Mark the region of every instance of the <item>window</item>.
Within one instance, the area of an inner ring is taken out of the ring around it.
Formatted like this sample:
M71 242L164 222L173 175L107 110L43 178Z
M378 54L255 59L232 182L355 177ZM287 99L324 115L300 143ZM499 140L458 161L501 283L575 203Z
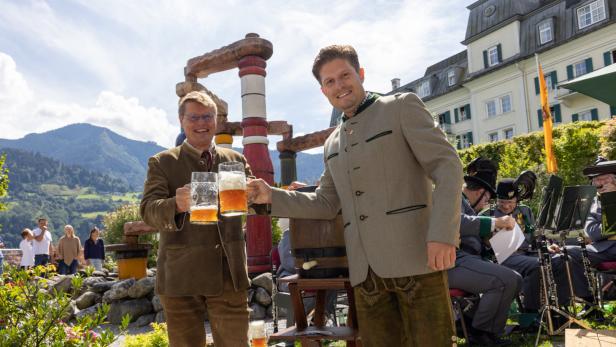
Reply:
M548 90L555 90L556 88L556 81L554 81L552 80L552 76L551 74L547 74L543 77L545 78L546 86Z
M489 140L490 142L494 142L498 141L498 132L494 132L489 134Z
M428 80L424 81L419 85L419 86L417 95L421 98L425 97L430 95L430 81Z
M587 69L586 61L581 61L579 62L574 64L574 77L578 77L587 73L588 72Z
M472 144L472 131L461 136L461 147L464 148L469 148Z
M553 39L552 21L550 18L550 20L540 23L538 27L540 45L542 45L552 41Z
M605 19L606 18L606 14L603 0L598 0L591 3L581 7L577 9L578 27L580 30Z
M491 117L510 112L512 111L512 103L511 96L512 95L509 94L493 99L486 101L486 110L488 117Z
M496 104L496 100L489 100L486 104L488 117L496 116L497 115Z
M511 99L510 95L506 95L500 98L501 108L501 113L506 113L511 111Z
M591 109L586 111L580 112L578 114L578 120L583 121L591 121L592 119Z
M493 46L493 47L488 48L488 66L493 66L498 64L499 62L498 48L497 46Z
M448 70L447 76L448 82L448 86L454 86L456 83L455 71L454 70L450 70L449 72Z
M503 131L505 140L506 139L511 139L513 137L514 133L512 128L508 128Z

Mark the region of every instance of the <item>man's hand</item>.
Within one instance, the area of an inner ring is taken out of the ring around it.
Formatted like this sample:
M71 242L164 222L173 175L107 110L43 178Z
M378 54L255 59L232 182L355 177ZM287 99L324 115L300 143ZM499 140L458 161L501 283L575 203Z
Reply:
M495 228L497 231L500 230L510 230L514 229L516 223L515 219L508 215L507 216L503 216L501 217L495 218Z
M247 195L249 203L256 204L267 204L271 203L272 199L272 190L270 186L264 180L260 179L248 179L247 188Z
M548 252L553 254L556 253L560 253L561 249L557 244L552 244L547 247L548 251Z
M184 186L176 189L176 212L181 213L187 212L190 210L191 198L191 191L190 186L191 185L187 184Z
M427 242L428 267L433 270L438 271L445 270L453 267L455 263L456 255L456 250L455 246L448 244L437 242Z

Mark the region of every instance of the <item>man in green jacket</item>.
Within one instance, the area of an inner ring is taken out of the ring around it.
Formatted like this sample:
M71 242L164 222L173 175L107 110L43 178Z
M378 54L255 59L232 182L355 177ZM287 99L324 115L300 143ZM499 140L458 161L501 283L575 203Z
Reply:
M344 231L351 283L354 287L360 335L364 346L450 346L456 342L445 270L454 264L456 246L459 240L460 206L462 179L462 166L458 156L420 99L413 93L380 96L363 89L364 72L353 47L336 45L322 48L313 65L313 73L331 105L344 112L343 121L328 138L324 146L325 170L315 193L303 193L270 188L263 179L249 182L249 195L256 203L271 203L271 215L299 218L333 219L342 208Z
M243 162L248 176L251 170L242 155L230 149L215 146L212 141L216 127L217 108L211 98L203 92L190 92L179 101L179 120L187 138L180 146L158 153L149 159L147 177L140 209L144 222L160 232L160 241L158 253L156 291L160 297L166 317L170 346L204 346L206 342L204 318L207 311L216 346L248 346L248 329L249 315L247 297L249 281L247 272L245 234L242 228L241 217L219 217L219 223L212 225L198 225L189 223L190 191L191 172L217 171L219 163L231 161Z

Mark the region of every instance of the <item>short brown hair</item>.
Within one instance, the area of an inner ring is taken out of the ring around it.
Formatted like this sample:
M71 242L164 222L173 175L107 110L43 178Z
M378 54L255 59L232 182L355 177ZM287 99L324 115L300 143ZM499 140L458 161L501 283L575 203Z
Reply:
M352 46L348 45L331 45L321 49L318 54L314 61L313 65L312 72L317 81L321 84L320 75L320 71L323 65L335 59L342 59L347 60L356 71L359 72L360 66L357 54L355 50Z
M200 104L206 107L214 110L214 115L218 114L217 113L217 106L213 100L208 94L203 91L191 91L179 100L178 113L181 118L184 114L185 108L185 104L188 102L195 102Z

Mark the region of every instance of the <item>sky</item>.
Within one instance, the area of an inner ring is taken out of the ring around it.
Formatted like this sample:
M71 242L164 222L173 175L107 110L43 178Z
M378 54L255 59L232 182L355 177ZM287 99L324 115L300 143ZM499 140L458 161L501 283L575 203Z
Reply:
M179 130L175 84L184 80L183 69L187 60L235 42L254 32L273 43L274 53L267 63L266 98L268 120L285 120L292 124L295 137L329 127L331 108L311 73L312 62L319 49L330 44L353 44L366 73L364 85L367 90L386 92L391 91L391 79L397 77L404 84L422 77L427 67L463 50L462 42L466 30L469 0L370 0L320 1L256 0L252 1L220 0L127 1L115 0L32 1L0 0L0 138L16 139L31 133L38 133L81 122L103 126L131 139L155 142L164 147L172 147ZM198 81L229 103L229 121L241 121L240 79L236 69L218 73ZM271 136L269 148L274 148L279 137ZM234 145L241 145L241 139L236 139Z

